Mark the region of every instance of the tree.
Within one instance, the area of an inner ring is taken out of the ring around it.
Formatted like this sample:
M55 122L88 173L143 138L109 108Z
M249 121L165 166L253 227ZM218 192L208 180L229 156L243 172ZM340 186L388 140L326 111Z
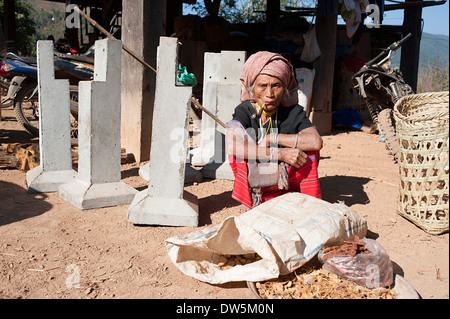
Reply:
M15 45L17 52L21 55L27 56L32 54L35 49L34 41L35 29L36 25L32 17L32 9L31 4L24 2L20 0L16 0L15 3L16 32L16 40ZM0 3L0 17L4 22L4 11L3 0Z

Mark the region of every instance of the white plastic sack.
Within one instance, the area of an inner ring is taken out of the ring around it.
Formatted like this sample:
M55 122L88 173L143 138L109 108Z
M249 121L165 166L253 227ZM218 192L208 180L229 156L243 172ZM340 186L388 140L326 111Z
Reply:
M315 69L311 70L306 68L295 68L296 77L298 81L298 86L299 104L304 107L305 112L309 115L310 104L312 97L313 91L313 87L315 76Z
M262 281L276 278L280 275L287 274L297 269L314 257L324 245L340 244L344 241L357 235L361 238L365 237L367 230L367 222L348 207L343 204L334 204L300 193L289 193L264 203L240 216L227 218L223 223L181 236L169 238L165 242L168 253L173 263L185 274L199 280L213 284L220 284L236 281ZM240 255L256 253L263 259L244 265L238 265L223 271L218 265L220 255Z
M301 59L303 61L308 62L306 63L311 63L321 56L321 51L317 40L315 27L314 27L304 33L303 36L305 44L302 52Z

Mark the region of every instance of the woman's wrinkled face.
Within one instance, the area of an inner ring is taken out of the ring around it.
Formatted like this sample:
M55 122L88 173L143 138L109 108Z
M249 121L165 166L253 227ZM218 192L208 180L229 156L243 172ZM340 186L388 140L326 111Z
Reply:
M270 112L271 111L276 110L281 103L285 93L285 88L281 80L276 77L271 76L267 75L260 75L256 78L254 87L253 92L254 97L257 103L261 106L266 105L265 110Z

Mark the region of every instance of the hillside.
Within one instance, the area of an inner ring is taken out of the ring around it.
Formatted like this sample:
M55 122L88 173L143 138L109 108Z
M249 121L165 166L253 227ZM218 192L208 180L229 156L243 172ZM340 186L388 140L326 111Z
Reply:
M422 35L421 50L420 67L423 67L429 64L433 64L434 61L438 58L442 66L449 65L449 37L442 35L436 35L425 33Z
M31 4L34 9L37 10L43 9L43 10L51 12L52 10L64 12L65 10L66 5L63 3L58 3L40 0L23 0L23 2L27 2Z
M438 59L441 67L447 67L449 64L449 36L431 34L427 33L423 33L422 38L420 52L419 69L423 69L432 64ZM399 66L401 54L399 50L398 52L393 60L393 66Z
M53 35L55 39L62 38L64 37L64 33L65 25L64 21L65 17L65 3L56 3L47 1L39 0L25 0L22 2L27 2L31 4L33 11L32 15L34 20L36 24L36 40L48 39L46 38L50 35Z

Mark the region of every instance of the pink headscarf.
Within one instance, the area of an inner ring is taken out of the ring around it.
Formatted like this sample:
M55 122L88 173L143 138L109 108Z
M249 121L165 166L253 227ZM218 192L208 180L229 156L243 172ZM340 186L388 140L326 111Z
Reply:
M281 80L289 92L289 96L284 97L281 103L284 106L290 106L298 103L298 85L293 68L289 61L279 54L265 51L260 51L258 53L251 55L245 63L243 69L240 79L242 88L241 93L241 102L248 100L254 100L253 96L250 96L249 89L254 83L257 77L261 74L263 74L276 77Z

